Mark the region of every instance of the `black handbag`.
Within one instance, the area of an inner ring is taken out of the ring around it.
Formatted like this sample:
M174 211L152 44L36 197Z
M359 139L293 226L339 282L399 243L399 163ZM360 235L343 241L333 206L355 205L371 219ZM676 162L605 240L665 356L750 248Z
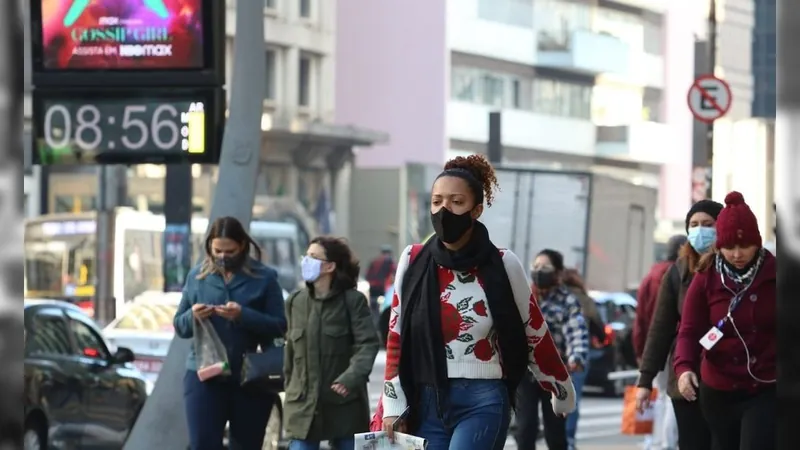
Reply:
M284 378L283 371L285 342L281 339L275 339L277 341L270 346L261 346L257 352L245 353L241 373L241 386L254 386L272 392L283 392L284 388Z

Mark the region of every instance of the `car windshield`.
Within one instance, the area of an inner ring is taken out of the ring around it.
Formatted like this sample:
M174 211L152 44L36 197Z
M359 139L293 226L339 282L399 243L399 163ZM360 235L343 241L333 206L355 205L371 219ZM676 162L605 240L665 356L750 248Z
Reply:
M155 304L133 304L118 321L113 328L121 330L149 331L150 332L173 332L173 319L178 305L157 303Z

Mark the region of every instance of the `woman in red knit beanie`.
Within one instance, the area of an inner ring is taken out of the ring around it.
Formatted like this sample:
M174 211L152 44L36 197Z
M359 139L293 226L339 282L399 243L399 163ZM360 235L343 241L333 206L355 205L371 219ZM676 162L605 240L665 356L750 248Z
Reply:
M681 394L688 402L699 399L701 408L710 428L715 450L775 450L776 361L776 258L764 249L756 218L740 193L731 191L725 199L725 207L719 215L716 224L717 236L714 251L704 257L686 295L675 352L674 365ZM700 376L693 371L700 367Z

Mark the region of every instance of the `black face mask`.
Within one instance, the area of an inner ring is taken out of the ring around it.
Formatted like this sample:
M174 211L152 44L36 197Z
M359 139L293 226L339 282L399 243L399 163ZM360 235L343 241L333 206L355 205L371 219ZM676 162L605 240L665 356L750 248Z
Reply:
M444 207L435 213L431 213L431 220L433 228L437 236L442 242L450 244L458 241L473 225L473 220L469 212L464 213L459 215L455 214Z
M542 289L550 289L558 284L558 279L557 274L553 271L547 271L537 270L532 272L532 278L533 282L537 288Z
M233 272L237 271L242 268L246 260L247 255L242 252L234 255L228 256L221 256L215 258L215 263L218 268L219 269L226 272Z

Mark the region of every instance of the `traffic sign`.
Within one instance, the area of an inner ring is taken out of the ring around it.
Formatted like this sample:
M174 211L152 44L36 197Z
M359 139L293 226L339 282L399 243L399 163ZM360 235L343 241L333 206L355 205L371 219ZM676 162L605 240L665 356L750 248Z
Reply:
M723 116L729 111L732 101L732 94L729 84L725 81L712 75L704 75L697 78L689 89L687 97L688 106L696 119L706 123L710 123Z

